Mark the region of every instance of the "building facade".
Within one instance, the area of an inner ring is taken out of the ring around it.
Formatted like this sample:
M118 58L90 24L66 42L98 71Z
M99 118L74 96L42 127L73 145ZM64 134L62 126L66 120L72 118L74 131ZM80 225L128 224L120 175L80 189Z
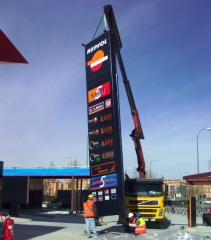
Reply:
M211 199L211 186L209 185L204 185L200 186L194 185L192 186L188 185L187 187L185 180L173 178L175 179L172 179L164 180L164 183L168 185L168 194L169 198L180 197L186 197L193 196L197 197L200 193L200 196L202 196L207 199Z

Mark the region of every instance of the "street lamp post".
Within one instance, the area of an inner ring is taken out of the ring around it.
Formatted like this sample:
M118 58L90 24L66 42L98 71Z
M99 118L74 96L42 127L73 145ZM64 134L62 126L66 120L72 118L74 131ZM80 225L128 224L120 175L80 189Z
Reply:
M198 175L200 171L199 170L199 153L198 142L198 138L201 131L205 130L209 130L210 132L211 128L205 128L203 129L202 129L198 132L197 137L197 171ZM197 193L198 197L198 205L199 203L199 198L200 200L199 191L199 185L198 187L197 191L198 189L198 195Z
M185 189L185 193L186 192L188 196L192 196L193 194L193 186L191 186L193 185L189 186L189 189L186 185ZM184 171L184 173L186 173L190 175L191 174L187 171Z
M193 187L191 184L188 188L186 185L186 191L188 195L189 196L193 196ZM191 174L187 171L184 171L185 174L186 172L189 176Z
M210 132L211 128L205 128L201 130L200 130L197 135L197 172L199 175L199 155L198 142L198 138L201 131L205 130L209 130Z
M180 174L183 180L183 175L180 173L176 173L178 176Z
M72 165L72 158L68 156L64 156L64 158L69 158L71 161L71 167Z
M182 180L181 183L181 196L183 196L183 175L180 173L176 173L177 175L181 175Z
M151 165L152 162L154 161L158 161L160 159L153 159L150 163L150 178L152 178Z

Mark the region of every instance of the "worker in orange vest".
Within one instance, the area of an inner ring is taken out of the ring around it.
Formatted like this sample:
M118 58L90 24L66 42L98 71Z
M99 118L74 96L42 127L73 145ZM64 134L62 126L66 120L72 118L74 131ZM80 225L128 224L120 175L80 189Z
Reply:
M142 233L146 233L146 225L145 221L142 217L141 213L139 212L135 213L137 214L130 213L128 214L129 222L129 226L131 231L134 232L135 232L136 235Z
M98 235L96 229L95 223L95 219L97 216L97 210L96 205L94 201L94 198L92 194L90 194L88 195L88 199L87 201L83 203L84 213L84 217L86 225L86 229L87 237L90 238L91 238L90 230L90 226L91 226L94 234L94 236L96 236Z
M136 215L137 220L136 218L136 223L135 234L147 233L146 232L146 223L144 219L143 220L142 216L140 212L137 212Z

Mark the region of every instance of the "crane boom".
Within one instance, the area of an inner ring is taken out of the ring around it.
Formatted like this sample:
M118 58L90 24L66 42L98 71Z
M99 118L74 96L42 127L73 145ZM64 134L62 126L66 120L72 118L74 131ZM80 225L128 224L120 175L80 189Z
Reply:
M123 62L120 51L122 47L122 44L118 29L115 18L112 6L110 5L106 5L102 8L104 8L104 12L110 30L112 30L114 34L115 40L115 51L119 65L123 80L123 81L128 99L131 110L131 113L135 127L130 135L131 136L134 143L137 157L138 165L137 171L139 172L139 177L141 178L145 178L145 163L142 149L140 141L140 139L144 139L144 135L142 129L138 113L129 81L127 77Z

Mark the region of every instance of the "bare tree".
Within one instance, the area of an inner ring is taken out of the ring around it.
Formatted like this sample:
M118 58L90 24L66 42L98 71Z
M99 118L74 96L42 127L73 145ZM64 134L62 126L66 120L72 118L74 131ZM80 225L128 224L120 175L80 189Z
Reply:
M139 178L139 174L137 170L138 169L134 167L132 171L132 178Z
M157 178L157 174L152 171L151 172L150 174L150 170L146 170L146 174L145 178L150 178L151 175L151 179L152 178L156 179ZM139 174L136 167L134 167L132 171L132 178L139 178Z
M78 160L78 159L75 158L73 161L73 166L77 167L75 166L81 166L81 165Z
M76 166L81 166L81 165L78 160L78 159L75 158L73 161L70 157L70 162L66 165L68 166L72 167L70 166L78 167Z
M66 165L69 167L77 168L78 166L82 166L81 165L76 157L73 161L71 157L70 159L70 162ZM71 187L71 190L74 185L76 189L77 185L76 187L76 182L74 179L72 183L72 179L67 179L68 187L69 190Z
M51 196L52 196L54 191L53 191L55 184L57 181L57 179L48 178L43 180L43 185L44 195ZM68 189L72 189L74 183L75 190L77 188L75 179L72 183L72 179L66 179L63 184L65 185L65 189L70 190ZM67 163L67 166L70 167L76 168L81 165L76 157L73 161L72 158L69 158L70 160L71 161ZM56 166L56 165L52 160L49 165L49 168L55 168ZM89 183L90 182L86 181L86 189L89 189L90 187Z
M53 161L51 161L49 167L55 167L57 165L53 163Z

